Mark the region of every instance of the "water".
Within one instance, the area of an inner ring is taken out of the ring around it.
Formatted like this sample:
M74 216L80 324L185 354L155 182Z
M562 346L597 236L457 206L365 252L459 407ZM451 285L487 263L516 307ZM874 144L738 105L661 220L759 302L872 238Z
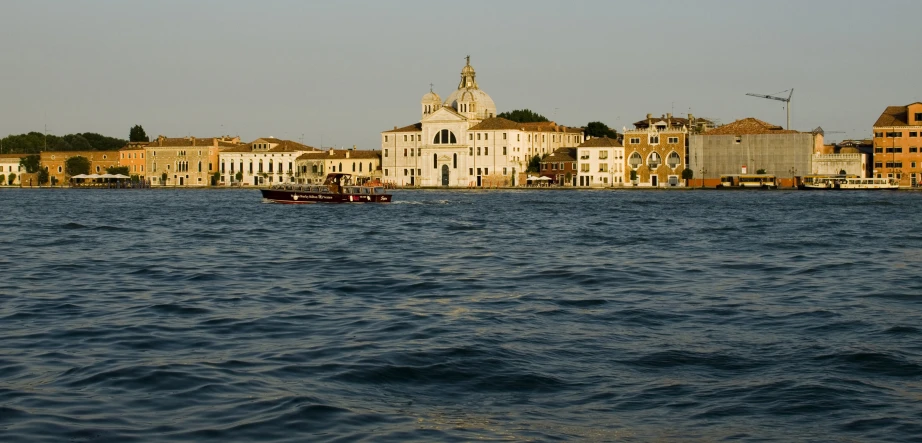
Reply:
M922 232L922 195L915 193L498 191L494 192L397 191L394 205L265 205L254 190L7 190L0 196L0 442L261 441L922 441Z

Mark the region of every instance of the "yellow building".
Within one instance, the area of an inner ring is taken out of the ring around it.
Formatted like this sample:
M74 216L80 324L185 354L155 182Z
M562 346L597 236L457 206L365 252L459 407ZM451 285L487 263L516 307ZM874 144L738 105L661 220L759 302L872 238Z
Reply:
M129 175L142 177L146 176L145 149L149 142L131 142L126 146L119 150L119 166L128 167Z
M219 152L223 149L228 149L240 146L238 137L206 138L187 137L183 138L167 138L161 135L157 139L150 142L145 148L145 166L147 179L152 185L169 186L191 186L195 187L212 185L213 178L218 169Z
M890 106L886 108L873 126L873 176L879 178L894 178L898 180L901 186L918 186L922 172L922 109L922 103L917 102L906 106Z
M84 157L88 159L90 163L90 174L105 174L108 168L119 166L119 151L56 151L52 152L42 152L40 155L40 160L42 167L48 168L49 180L53 183L55 182L60 185L68 183L70 178L66 173L66 164L67 160L73 157Z

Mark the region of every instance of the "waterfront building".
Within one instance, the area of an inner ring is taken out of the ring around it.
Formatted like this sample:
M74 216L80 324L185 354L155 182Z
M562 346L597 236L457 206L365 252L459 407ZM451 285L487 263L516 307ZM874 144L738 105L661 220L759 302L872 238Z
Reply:
M346 173L352 175L354 183L364 183L369 180L376 179L381 180L381 155L380 151L362 150L356 150L354 146L352 149L338 149L331 148L327 151L319 151L303 153L296 160L296 167L300 176L299 182L311 184L322 184L327 173Z
M239 144L223 149L219 154L220 172L220 184L227 186L233 185L244 186L259 186L283 183L305 183L298 173L296 162L298 157L307 152L317 151L317 149L297 142L269 137L264 137L245 144Z
M703 133L717 126L714 122L706 118L696 117L692 114L688 114L688 118L675 117L670 114L666 114L657 119L648 114L648 118L634 123L635 129L646 129L651 126L668 127L666 126L677 127L686 127L690 133L695 134Z
M145 168L147 172L147 179L151 184L163 186L191 186L195 187L213 185L213 175L217 171L218 157L220 150L239 146L239 137L205 138L188 137L184 138L167 138L162 135L145 146Z
M633 181L634 186L649 187L684 186L681 176L686 167L686 142L688 134L688 129L685 125L687 119L674 119L671 114L666 114L659 119L654 120L651 114L647 114L646 120L635 123L635 129L624 131L625 170L629 172L634 171L636 177Z
M821 152L824 145L822 132L801 132L790 130L753 118L745 118L700 134L691 135L689 143L689 162L696 178L689 183L693 186L704 186L713 187L719 184L719 175L742 174L754 174L760 171L775 175L781 187L793 187L796 183L794 177L813 173L812 159L815 152Z
M0 154L0 181L0 186L20 185L22 176L25 171L20 164L20 160L28 154ZM12 180L9 179L12 175Z
M590 138L577 147L577 157L579 171L577 177L578 186L585 187L603 187L624 186L625 176L624 146L618 140L605 137L599 138Z
M55 182L59 185L63 185L68 183L70 177L66 174L66 163L68 159L75 157L83 157L88 159L90 164L90 174L106 174L108 168L119 166L119 151L54 151L40 153L40 162L42 166L48 168L49 180Z
M578 172L577 162L576 158L577 154L577 148L559 148L551 154L541 160L540 163L539 175L550 179L556 184L562 186L575 186Z
M118 166L127 167L129 171L129 175L142 177L146 177L146 167L145 150L149 142L129 142L129 144L119 150L119 159Z
M532 157L548 155L561 147L574 147L583 141L583 129L559 125L554 122L520 123L496 117L496 107L491 97L478 87L475 71L469 59L461 72L461 80L457 88L443 102L440 96L431 90L422 97L420 122L380 133L381 143L383 180L401 186L487 187L524 185L527 165Z
M890 106L885 109L873 126L873 167L872 172L876 178L896 178L902 186L917 186L922 178L922 153L920 149L922 145L922 102L918 102L905 106Z
M868 161L870 157L869 153L862 153L855 147L844 147L837 144L825 144L819 147L813 152L811 171L812 175L839 175L843 174L863 178L867 177L867 168L870 162ZM824 134L823 128L819 127L812 132L815 134Z

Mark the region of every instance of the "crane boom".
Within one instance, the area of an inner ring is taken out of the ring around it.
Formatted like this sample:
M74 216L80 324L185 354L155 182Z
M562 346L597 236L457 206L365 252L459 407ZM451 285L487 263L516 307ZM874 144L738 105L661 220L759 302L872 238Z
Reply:
M791 99L793 95L794 89L791 87L789 95L787 98L776 96L771 95L759 94L748 93L745 95L761 98L774 100L781 101L786 103L787 117L787 129L790 129L790 105ZM787 92L786 90L781 92Z

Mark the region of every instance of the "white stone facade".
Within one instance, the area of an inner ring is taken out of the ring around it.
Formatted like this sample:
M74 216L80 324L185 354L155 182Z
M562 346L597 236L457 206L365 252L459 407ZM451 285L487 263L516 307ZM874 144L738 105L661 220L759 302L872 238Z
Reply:
M575 147L583 141L582 129L564 127L552 122L532 123L517 123L496 117L496 107L489 95L479 89L475 79L475 72L468 62L460 74L462 78L458 88L443 102L432 90L421 99L421 121L416 124L383 132L381 136L381 154L382 180L399 186L450 187L484 187L525 185L525 172L530 158L535 155L549 154L560 147Z
M245 145L223 150L219 154L219 170L221 177L219 184L225 186L260 186L284 183L306 183L296 166L298 157L307 152L316 151L316 149L296 142L268 137L257 139Z

